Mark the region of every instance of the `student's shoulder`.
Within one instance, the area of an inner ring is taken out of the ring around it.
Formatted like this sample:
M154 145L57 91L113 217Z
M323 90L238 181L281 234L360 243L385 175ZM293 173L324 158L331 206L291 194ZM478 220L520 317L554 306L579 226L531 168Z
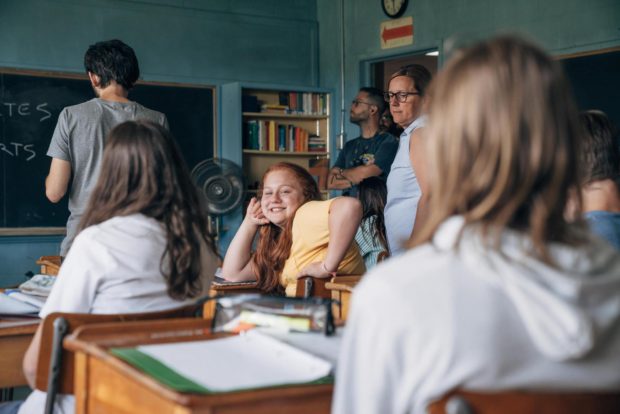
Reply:
M313 214L318 212L322 210L329 210L329 207L335 199L340 197L336 197L326 200L312 200L307 202L300 206L296 215L305 214Z
M154 219L145 216L141 214L134 214L126 216L117 216L109 219L101 223L90 226L85 229L78 234L74 243L78 244L89 250L99 252L112 252L127 251L151 248L159 249L161 246L165 246L166 235L163 226Z
M78 117L83 115L87 115L95 111L99 111L99 101L96 97L92 99L75 105L65 106L60 114L70 117Z
M137 111L140 115L142 117L146 118L150 120L159 122L165 118L165 115L161 112L151 109L139 103L135 102L134 103L138 109L138 111Z
M451 252L439 250L428 242L427 244L409 250L402 254L387 259L376 266L365 275L359 287L373 297L379 291L383 294L400 295L403 291L408 295L425 295L428 289L433 289L433 285L445 283L446 279L451 278L455 264L455 258Z
M134 213L136 214L122 215L113 217L104 221L85 230L92 229L93 232L107 232L112 230L122 232L120 233L132 234L137 231L144 232L160 232L162 229L162 225L157 220L140 213Z

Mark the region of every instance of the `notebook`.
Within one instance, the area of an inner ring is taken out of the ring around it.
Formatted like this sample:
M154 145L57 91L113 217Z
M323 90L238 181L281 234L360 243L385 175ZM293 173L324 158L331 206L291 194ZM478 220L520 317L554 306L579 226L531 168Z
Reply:
M135 348L117 348L111 350L112 354L130 363L169 387L181 392L212 393L237 391L300 384L331 382L332 363L326 360L255 330L239 335L211 340L139 346Z

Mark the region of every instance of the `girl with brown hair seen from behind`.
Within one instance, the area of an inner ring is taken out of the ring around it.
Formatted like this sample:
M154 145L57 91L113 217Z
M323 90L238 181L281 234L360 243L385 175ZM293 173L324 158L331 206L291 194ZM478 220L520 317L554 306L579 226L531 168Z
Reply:
M186 305L196 298L207 293L218 262L213 240L208 236L205 213L187 167L174 140L168 131L157 124L145 121L127 121L115 127L107 137L100 173L81 223L79 232L70 249L51 292L40 314L41 319L54 312L108 314L148 312L170 309ZM24 357L24 372L33 390L41 336L40 327ZM36 389L21 407L21 412L43 412L46 394ZM55 412L73 412L73 396L58 395L55 402Z
M341 197L322 201L315 181L307 171L298 165L282 162L273 165L264 173L259 189L258 199L251 198L245 218L228 248L223 265L223 277L230 281L257 280L261 290L268 292L285 290L288 296L294 296L297 278L302 276L329 277L334 274L363 274L365 268L356 244L352 242L361 218L361 207L358 200L348 197ZM253 240L258 235L255 253L251 252Z
M558 62L530 42L510 35L481 42L457 53L439 75L433 88L426 136L431 196L428 222L415 236L412 248L400 256L375 266L355 289L338 365L333 413L425 413L429 403L456 388L490 393L504 390L605 391L617 392L620 381L620 255L609 245L587 233L583 222L569 223L563 218L568 199L580 183L579 146L581 131L576 106Z

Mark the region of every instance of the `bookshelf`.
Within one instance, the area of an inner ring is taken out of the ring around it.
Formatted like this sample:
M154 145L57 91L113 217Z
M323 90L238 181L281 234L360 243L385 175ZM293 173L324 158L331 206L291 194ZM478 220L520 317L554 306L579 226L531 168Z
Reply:
M232 82L218 86L218 99L220 108L218 130L219 143L217 156L230 160L243 167L246 190L246 200L257 194L256 187L266 169L274 163L284 161L297 164L311 171L311 175L320 176L322 170L326 181L330 160L330 148L333 141L331 136L333 125L331 102L332 92L327 89ZM247 146L247 133L243 125L252 120L257 121L273 121L280 124L297 126L319 137L325 144L323 151L286 151L262 149L252 149ZM292 93L290 92L324 94L324 102L325 112L320 114L286 113L283 109L278 112L263 112L260 101L272 105L279 105L281 93ZM248 204L244 204L239 210L221 217L220 247L224 252L242 221ZM324 184L322 191L324 198L328 198L329 194ZM254 107L248 108L247 101L254 102Z
M242 164L246 180L246 189L251 196L255 193L263 174L270 165L284 161L297 164L307 169L316 179L320 189L327 194L326 181L329 165L330 119L330 94L322 91L251 88L241 88L242 100Z

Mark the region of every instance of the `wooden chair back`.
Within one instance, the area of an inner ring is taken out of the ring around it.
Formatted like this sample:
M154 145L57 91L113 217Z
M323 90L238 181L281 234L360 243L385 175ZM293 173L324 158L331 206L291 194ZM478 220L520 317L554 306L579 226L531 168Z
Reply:
M233 335L229 333L211 333L212 321L198 318L176 318L161 320L143 320L129 321L123 324L113 323L100 323L80 326L65 338L65 347L71 351L77 351L75 344L79 342L82 346L87 343L94 344L104 349L116 347L130 347L147 344L159 344L183 341L184 342L214 337L223 337Z
M41 266L40 273L46 275L52 275L54 276L58 274L61 264L62 260L62 256L41 256L35 263Z
M354 288L361 279L363 275L350 275L348 276L337 276L331 279L330 283L326 283L325 287L331 292L331 298L335 301L333 304L333 313L336 319L340 321L345 322L348 316L351 296Z
M361 279L362 275L340 275L330 278L316 278L308 276L299 279L297 283L295 297L305 298L316 297L339 300L339 304L334 304L333 309L333 313L337 319L345 320L347 315L349 299L352 287L356 285ZM220 283L214 282L211 287L210 296L217 296L215 295L223 296L232 294L255 293L261 293L257 286L257 282L252 282L232 283L234 282ZM215 300L205 303L204 314L206 318L213 318L215 314ZM343 285L348 291L344 293L340 292Z
M427 410L428 414L524 414L533 413L556 414L605 414L620 413L620 391L607 393L591 392L551 392L509 391L493 393L477 393L458 390L445 395L438 401L431 404Z
M353 280L358 281L361 275L342 275L331 278L317 278L308 276L298 279L295 297L299 297L303 298L314 297L331 298L331 293L329 289L325 288L326 283L337 281L346 281ZM214 282L211 287L210 295L222 295L252 293L262 293L257 287L257 282L240 282L242 283L230 282L222 283Z
M327 278L317 278L309 276L305 276L297 280L296 290L295 297L304 298L314 297L327 298L331 298L331 293L327 288L326 290L325 284L331 279Z
M162 311L142 313L114 314L91 314L69 313L53 313L47 316L43 322L42 335L35 383L37 390L48 391L50 368L53 361L54 323L60 318L65 318L67 329L65 335L70 333L82 325L109 322L119 322L176 318L193 317L201 313L202 305L190 305L179 308ZM57 389L58 393L73 394L73 383L74 365L73 354L63 348L59 357L61 361L59 372L59 383Z

